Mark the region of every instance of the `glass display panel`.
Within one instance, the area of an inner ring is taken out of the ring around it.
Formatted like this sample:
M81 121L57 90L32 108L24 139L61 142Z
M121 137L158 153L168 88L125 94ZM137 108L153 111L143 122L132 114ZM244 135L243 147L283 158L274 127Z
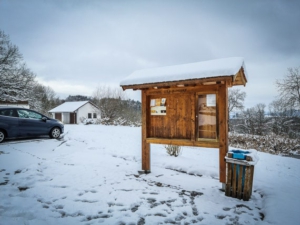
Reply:
M198 96L198 139L217 139L217 132L216 105L216 94L204 94Z

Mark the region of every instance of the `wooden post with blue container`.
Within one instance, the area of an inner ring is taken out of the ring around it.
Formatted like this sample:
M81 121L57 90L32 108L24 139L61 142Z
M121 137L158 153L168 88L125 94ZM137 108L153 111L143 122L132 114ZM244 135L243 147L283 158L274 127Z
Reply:
M227 177L226 182L225 195L235 198L242 199L245 201L249 200L252 194L253 181L254 173L254 165L258 162L258 158L256 154L256 150L230 150L225 158L226 160L226 171Z

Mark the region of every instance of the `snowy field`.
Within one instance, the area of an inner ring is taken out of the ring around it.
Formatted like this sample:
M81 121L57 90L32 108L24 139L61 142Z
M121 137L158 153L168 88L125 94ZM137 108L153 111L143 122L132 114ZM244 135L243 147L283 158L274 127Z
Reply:
M195 148L185 147L181 155L176 158L167 155L163 145L151 145L151 174L139 176L138 172L141 168L141 141L140 128L93 125L66 125L64 134L61 140L53 140L48 138L13 140L0 144L0 225L34 225L117 224L210 224L215 225L222 224L300 224L300 160L263 153L257 153L260 159L255 168L253 192L250 202L228 197L220 190L221 186L218 180L218 149Z

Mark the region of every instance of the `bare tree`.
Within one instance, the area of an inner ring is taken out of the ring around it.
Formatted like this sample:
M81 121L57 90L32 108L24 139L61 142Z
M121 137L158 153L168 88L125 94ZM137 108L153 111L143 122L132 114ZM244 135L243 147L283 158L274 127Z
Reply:
M14 45L10 42L9 36L0 30L0 100L16 101L21 100L28 100L30 108L38 111L47 115L49 110L54 107L61 103L60 102L59 98L55 98L55 92L50 88L38 83L35 79L35 76L26 65L23 61L22 55L19 51L18 47Z
M234 111L232 110L242 110L244 109L244 105L243 105L246 95L246 93L241 91L240 89L229 89L228 106L229 113L232 112Z
M51 115L47 112L50 110L60 104L61 104L61 100L57 100L55 93L51 87L42 85L37 82L36 82L34 83L33 83L31 91L28 97L29 101L30 108L38 111L46 115L50 116Z
M240 121L241 121L238 125L237 123L235 130L237 130L242 133L250 134L255 135L264 135L271 131L270 125L271 127L270 119L265 116L265 104L259 103L261 104L258 104L254 107L248 109L242 112L242 115Z
M255 120L256 130L255 134L259 135L263 135L267 133L268 131L268 126L267 122L268 122L267 118L265 116L265 109L266 105L261 103L255 106Z
M14 68L16 64L18 64L21 59L22 61L22 56L17 46L11 44L10 40L8 35L7 35L2 31L0 29L0 74L2 74L6 72L7 71L9 71Z
M279 99L284 102L288 104L293 108L295 109L299 109L300 107L300 73L299 71L300 67L298 68L288 68L288 72L284 78L282 79L284 80L278 80L276 81L276 85L280 94L280 95Z
M93 93L93 98L97 99L110 98L116 99L120 99L124 100L127 99L125 92L120 88L116 88L109 86L105 85L101 85L96 88L96 89Z
M114 88L107 86L100 86L94 91L92 101L100 108L101 114L101 124L116 124L121 125L140 126L141 120L141 104L140 102L128 99L127 98L124 92L121 88Z
M269 104L269 109L270 115L272 119L272 130L275 134L283 136L287 136L291 138L295 138L299 137L300 131L300 124L299 111L294 109L290 104L282 99L278 99Z
M93 96L93 101L100 109L101 113L101 117L108 123L112 123L117 117L121 115L122 105L122 101L126 98L125 94L122 90L121 88L113 88L109 86L98 86L96 90L94 91Z
M25 100L28 93L30 89L31 85L34 81L35 76L26 66L22 61L22 56L18 49L18 46L12 45L9 39L9 36L4 33L4 32L0 30L0 100L11 100L9 101Z

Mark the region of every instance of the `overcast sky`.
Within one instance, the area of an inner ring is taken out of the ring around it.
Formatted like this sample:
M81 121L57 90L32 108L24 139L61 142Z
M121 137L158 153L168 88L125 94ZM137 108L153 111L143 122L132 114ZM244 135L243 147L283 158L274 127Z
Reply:
M10 36L12 43L18 46L28 66L36 75L40 83L52 87L58 96L62 98L72 95L78 94L91 96L97 86L106 84L117 87L122 79L139 69L188 63L233 56L244 57L249 78L246 87L238 87L247 93L245 107L252 107L259 103L269 104L278 95L275 84L276 79L282 79L287 72L287 68L300 66L300 0L280 1L275 0L225 1L159 0L137 1L63 0L0 0L0 29ZM140 99L140 93L131 91L128 96L135 99Z

